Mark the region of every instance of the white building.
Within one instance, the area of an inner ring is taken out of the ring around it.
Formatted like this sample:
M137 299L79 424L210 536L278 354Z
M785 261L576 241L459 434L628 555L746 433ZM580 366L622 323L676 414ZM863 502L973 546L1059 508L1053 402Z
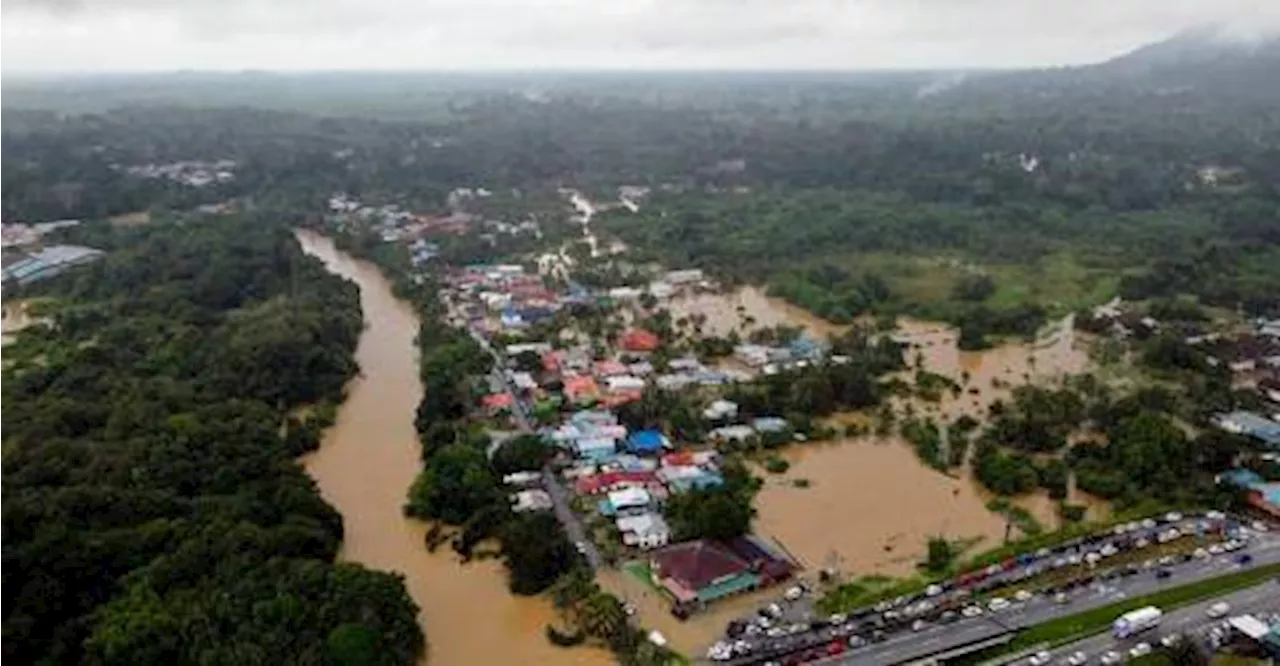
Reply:
M628 487L608 493L608 501L614 510L618 511L648 507L651 501L651 497L648 491L643 488L635 487Z
M731 401L721 399L717 399L710 404L703 412L704 419L713 420L730 419L736 417L739 408L737 404Z
M642 390L645 388L645 381L637 377L626 375L614 376L606 378L607 390L613 393L629 391Z
M538 489L531 489L521 491L513 494L509 497L512 503L512 510L517 513L526 512L551 510L554 506L550 496L546 491Z
M699 269L670 270L666 275L665 280L673 285L683 285L695 283L702 281L704 277L703 271Z
M622 301L636 300L641 296L642 292L640 289L632 287L617 287L609 290L607 295L612 299Z
M658 548L666 545L670 542L671 534L670 528L661 515L652 512L648 512L637 515L617 518L616 525L622 536L622 541L626 545L643 549L649 549Z

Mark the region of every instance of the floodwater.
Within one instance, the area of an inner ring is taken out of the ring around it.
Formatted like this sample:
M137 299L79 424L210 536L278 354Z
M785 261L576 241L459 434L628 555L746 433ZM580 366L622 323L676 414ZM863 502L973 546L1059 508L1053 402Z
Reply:
M407 589L420 609L418 618L427 636L427 661L434 666L471 666L477 664L606 664L610 660L604 651L584 648L564 649L549 644L543 628L556 617L549 600L515 597L507 591L505 572L499 560L485 560L462 565L447 544L432 555L424 545L426 524L403 517L401 510L408 489L420 467L419 446L413 420L422 393L414 340L419 321L409 306L393 297L390 286L375 266L340 253L328 239L304 230L296 234L305 251L321 259L329 270L359 284L365 325L356 353L362 374L351 382L334 426L326 432L319 450L301 459L306 471L315 479L323 497L343 515L345 536L339 558L405 576Z
M866 437L787 448L781 455L792 464L784 475L766 475L766 484L758 496L756 532L776 539L810 571L829 567L845 573L899 575L913 574L915 563L923 559L929 535L944 535L951 539L981 537L989 547L1001 542L1004 519L986 510L985 503L972 482L943 475L921 464L910 447L898 438L881 439ZM807 479L811 486L803 488L792 485L794 479Z
M669 647L685 655L695 658L702 657L707 647L721 638L728 623L754 611L767 601L775 600L781 591L777 587L737 596L711 604L709 608L681 621L670 613L671 605L659 592L627 572L614 570L602 570L596 575L600 586L636 608L639 623L648 630L658 630L668 641Z
M741 335L750 330L781 325L802 326L812 335L820 339L844 331L849 327L834 324L784 300L767 296L761 287L745 286L728 293L703 293L683 294L672 298L668 306L674 318L687 317L693 314L705 314L707 321L703 327L704 333L722 337L737 329ZM749 326L746 317L753 319Z
M991 497L964 467L952 477L922 465L909 444L899 437L879 438L869 436L788 448L782 455L792 464L786 475L764 474L768 482L757 499L757 531L782 543L808 568L834 568L845 573L899 575L911 574L924 555L929 535L944 535L952 539L981 538L976 551L998 546L1005 533L1005 519L985 509ZM966 413L982 421L992 401L1008 397L1013 387L1030 382L1051 383L1066 375L1088 370L1087 350L1076 340L1070 319L1059 322L1034 342L1008 342L985 351L967 352L957 349L957 331L941 323L901 319L894 337L909 345L903 356L910 367L919 360L928 371L950 377L965 387L958 396L945 393L938 404L916 399L895 401L899 412L909 404L917 412L948 422ZM1041 492L1013 500L1050 529L1058 525L1056 503ZM1069 501L1087 505L1093 518L1107 513L1106 503L1071 489ZM842 415L837 421L871 423L865 416ZM812 486L798 489L791 481L806 478ZM808 322L791 318L791 325ZM910 372L900 375L910 382Z

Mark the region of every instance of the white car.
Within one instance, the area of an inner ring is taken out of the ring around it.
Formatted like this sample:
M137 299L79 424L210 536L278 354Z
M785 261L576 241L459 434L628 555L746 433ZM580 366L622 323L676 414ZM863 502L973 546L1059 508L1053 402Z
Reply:
M911 626L912 631L917 632L922 631L930 625L923 620L916 620Z
M964 617L969 618L981 616L984 612L981 606L975 605L971 605L963 608L961 613Z
M1226 518L1225 514L1219 511L1213 510L1215 511L1210 511L1205 514L1205 517L1211 520L1222 520Z
M793 586L786 590L784 597L787 601L798 601L803 595L803 590L797 586Z
M1208 552L1212 555L1217 555L1221 554L1225 552L1223 546L1220 544L1213 544L1208 548Z
M939 585L933 584L928 586L925 590L925 595L931 597L936 596L942 593L944 589Z
M1148 547L1150 545L1150 541L1144 538L1139 538L1134 544L1135 547L1140 549Z
M1050 662L1052 658L1052 654L1047 651L1040 651L1032 656L1027 662L1032 666L1044 666Z
M1161 638L1161 645L1166 648L1170 648L1174 647L1180 643L1182 638L1181 634L1170 634Z
M1205 559L1210 557L1210 553L1203 548L1198 548L1193 552L1193 556L1198 559Z
M1140 642L1128 651L1131 658L1137 658L1145 656L1152 652L1152 648L1150 644L1145 642Z
M1110 543L1104 545L1100 551L1101 555L1105 557L1109 557L1115 555L1119 552L1118 548L1114 545Z
M1217 602L1209 607L1206 611L1206 614L1211 618L1220 618L1225 616L1230 610L1230 605L1226 602Z
M1081 651L1077 651L1068 656L1066 663L1070 666L1082 666L1087 663L1088 659L1087 655Z
M1141 521L1142 528L1149 529L1155 528L1157 524L1155 520L1151 518L1147 518ZM1177 519L1172 519L1168 518L1168 515L1174 515L1169 513L1166 518L1170 523Z
M988 604L988 609L993 612L997 612L1009 608L1010 602L1003 598L997 597L990 600Z
M1259 521L1254 521L1250 526L1254 531L1261 532L1265 532L1269 531L1269 527L1266 523Z
M1058 592L1054 597L1054 602L1058 604L1066 604L1069 600L1067 595L1063 592Z
M844 614L833 614L828 618L829 622L833 625L840 625L844 624L847 620L847 616Z
M1183 517L1181 513L1175 512L1168 512L1164 517L1166 522L1176 522L1181 521Z
M1016 601L1023 602L1030 600L1033 596L1033 594L1026 590L1020 590L1015 593L1014 597Z
M1112 666L1123 663L1125 659L1123 654L1115 651L1107 651L1100 657L1100 663L1106 666Z

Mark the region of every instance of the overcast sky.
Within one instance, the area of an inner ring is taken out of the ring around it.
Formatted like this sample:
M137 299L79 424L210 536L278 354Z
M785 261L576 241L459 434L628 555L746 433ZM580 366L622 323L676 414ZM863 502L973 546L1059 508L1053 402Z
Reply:
M1100 60L1191 26L1219 21L1247 33L1280 29L1280 0L4 0L0 65L5 72L67 72L273 69L278 70L388 69L393 70L526 69L535 68L840 69L1003 67L1081 63Z

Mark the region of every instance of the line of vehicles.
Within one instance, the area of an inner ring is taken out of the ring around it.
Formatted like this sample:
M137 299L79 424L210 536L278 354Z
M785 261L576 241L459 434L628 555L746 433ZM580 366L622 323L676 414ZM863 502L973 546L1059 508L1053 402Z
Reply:
M1118 640L1130 639L1149 632L1159 627L1164 616L1163 610L1155 606L1147 606L1124 613L1113 622L1112 635ZM1151 654L1155 648L1150 641L1141 641L1124 650L1109 650L1099 655L1098 662L1104 666L1113 666ZM1227 624L1223 622L1222 626L1214 625L1205 632L1204 639L1211 649L1217 649L1222 643L1228 630ZM1219 601L1209 606L1205 612L1206 617L1214 621L1224 618L1232 611L1227 601ZM1064 666L1086 666L1091 658L1083 651L1077 650L1067 655L1058 662ZM1052 652L1045 650L1032 655L1027 661L1028 666L1047 666L1055 659ZM1164 648L1173 648L1188 638L1180 633L1170 633L1159 638L1158 643ZM1270 625L1280 624L1280 614L1273 614L1270 618Z
M892 635L1004 611L1042 594L1060 604L1070 603L1071 593L1100 581L1115 580L1152 570L1158 579L1173 576L1173 565L1245 548L1249 532L1239 523L1218 512L1209 512L1198 518L1187 518L1173 511L1162 516L1115 526L1109 531L1069 541L1054 548L1021 555L947 581L935 583L915 595L903 596L846 614L788 622L779 603L767 605L754 617L729 623L725 639L710 647L706 657L717 662L754 663L777 657L789 664L795 654L805 656L797 664L888 639ZM1218 540L1189 551L1101 569L1102 562L1116 555L1192 535L1213 536ZM1075 566L1080 570L1065 581L1034 590L1017 587L1044 573ZM1246 565L1252 558L1245 552L1237 561ZM1255 524L1256 531L1267 531L1266 525ZM979 597L994 592L1009 596ZM789 595L782 603L794 601Z

